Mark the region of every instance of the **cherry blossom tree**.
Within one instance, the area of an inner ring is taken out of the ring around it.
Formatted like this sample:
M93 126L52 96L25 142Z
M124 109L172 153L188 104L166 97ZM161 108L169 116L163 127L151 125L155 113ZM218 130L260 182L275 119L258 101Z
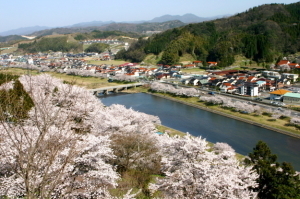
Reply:
M224 104L224 103L227 99L224 97L220 95L217 95L213 96L201 96L199 99L202 101L212 104L216 105L220 105Z
M110 141L108 136L101 135L97 135L93 129L89 120L91 120L93 106L102 104L90 97L88 93L81 88L62 83L55 79L47 75L42 75L33 77L28 76L24 76L19 79L30 94L34 102L34 108L28 112L28 118L18 122L13 123L9 123L2 121L0 126L1 140L0 146L1 168L2 168L0 193L9 197L25 196L31 198L72 197L78 196L83 197L98 196L102 195L109 196L106 188L115 186L118 175L114 170L112 166L106 163L106 159L113 158L113 153L109 146Z
M297 125L300 125L300 118L293 117L292 119L291 117L290 123Z
M0 195L9 197L44 198L112 198L106 189L117 186L116 181L119 177L112 165L107 162L115 157L110 146L110 137L113 133L136 132L141 131L147 133L156 131L154 122L161 123L157 117L151 116L117 105L106 107L94 96L85 89L65 83L48 75L40 75L38 76L23 76L19 78L25 89L30 95L35 105L28 113L28 118L12 123L1 121L0 128L0 156L1 160L0 167ZM0 114L4 113L0 109Z
M111 78L115 79L113 80L124 81L131 81L129 82L137 81L137 77L136 76L132 76L123 74L117 74Z
M260 106L257 106L240 101L233 101L231 98L219 95L214 95L216 96L201 96L199 99L202 101L216 105L221 105L221 107L232 108L236 110L237 111L251 113L257 113L261 112L261 110Z
M166 177L157 179L155 183L150 184L149 188L154 192L161 191L163 198L231 198L255 198L256 194L248 189L249 186L255 187L257 174L251 171L251 167L245 167L236 159L234 150L228 145L224 143L218 143L212 148L208 146L207 142L199 137L193 137L189 135L182 137L169 137L160 139L162 146L162 165L165 176Z
M194 97L198 97L199 95L199 90L198 90L194 88L185 88L181 87L179 88L175 88L173 85L156 82L153 82L151 85L151 90L159 92L169 93L174 94L180 96Z

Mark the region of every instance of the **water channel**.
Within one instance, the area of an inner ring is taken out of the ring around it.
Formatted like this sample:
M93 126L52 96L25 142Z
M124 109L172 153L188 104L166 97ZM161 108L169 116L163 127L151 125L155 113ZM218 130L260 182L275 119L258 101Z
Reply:
M183 132L188 132L195 136L200 136L208 141L215 143L218 142L223 142L227 143L233 147L235 151L246 156L251 151L259 140L266 142L271 149L273 153L278 155L278 161L280 162L284 161L292 163L292 164L296 170L300 171L300 139L295 138L253 125L233 119L183 104L155 96L143 93L133 94L110 95L100 98L101 102L107 106L114 104L121 104L136 111L143 112L148 114L155 115L159 117L163 125L170 127Z

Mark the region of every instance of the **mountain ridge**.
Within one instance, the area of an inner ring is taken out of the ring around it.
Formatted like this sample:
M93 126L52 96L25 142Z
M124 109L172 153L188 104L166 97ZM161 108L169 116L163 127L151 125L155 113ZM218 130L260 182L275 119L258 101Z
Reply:
M134 62L141 62L148 54L160 55L161 57L158 63L166 65L178 64L181 57L185 54L191 55L195 60L199 60L204 63L208 61L218 62L218 67L224 67L229 66L235 62L235 55L241 55L264 66L278 59L282 59L282 56L293 54L300 51L300 2L290 4L266 4L256 7L251 8L246 11L227 18L218 19L199 23L191 23L181 27L167 30L159 34L154 35L147 40L143 41L131 46L127 51L119 51L115 58L127 60Z
M132 24L153 23L159 23L178 20L184 23L194 23L201 22L209 20L212 20L221 17L220 15L212 17L199 17L193 14L189 13L188 14L180 15L165 15L158 17L153 18L152 20L130 21L126 22L104 21L94 21L77 23L72 25L59 27L34 26L28 27L24 27L10 30L2 32L0 32L0 36L17 35L29 35L34 33L38 31L49 30L47 29L68 28L82 28L95 27L99 27L111 24L125 24L123 23ZM223 16L227 16L229 15L225 15Z

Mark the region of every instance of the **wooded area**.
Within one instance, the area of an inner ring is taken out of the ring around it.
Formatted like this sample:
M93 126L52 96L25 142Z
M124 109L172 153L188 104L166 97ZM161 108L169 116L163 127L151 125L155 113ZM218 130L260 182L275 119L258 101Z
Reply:
M187 53L192 54L195 60L218 62L218 66L223 67L231 65L234 61L234 55L243 55L247 58L255 61L259 63L271 63L281 56L295 53L300 51L300 2L288 5L280 4L270 4L252 8L247 11L228 18L223 18L208 22L197 23L169 30L149 38L145 41L141 39L127 51L120 51L117 57L123 58L134 61L142 61L146 55L152 53L156 55L163 52L160 63L169 65L176 64L183 53ZM141 56L140 50L145 53ZM135 55L140 53L140 57Z

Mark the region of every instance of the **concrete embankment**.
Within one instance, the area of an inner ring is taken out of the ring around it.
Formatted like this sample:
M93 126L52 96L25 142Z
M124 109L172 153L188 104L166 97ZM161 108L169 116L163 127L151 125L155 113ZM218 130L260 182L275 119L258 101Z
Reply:
M280 133L293 137L300 139L300 135L287 131L276 128L258 123L253 121L242 118L232 115L219 111L213 110L209 108L197 105L179 100L175 99L171 97L161 95L153 93L147 93L149 94L164 98L170 100L185 104L197 108L214 113L227 117L241 121L257 126L264 128Z

